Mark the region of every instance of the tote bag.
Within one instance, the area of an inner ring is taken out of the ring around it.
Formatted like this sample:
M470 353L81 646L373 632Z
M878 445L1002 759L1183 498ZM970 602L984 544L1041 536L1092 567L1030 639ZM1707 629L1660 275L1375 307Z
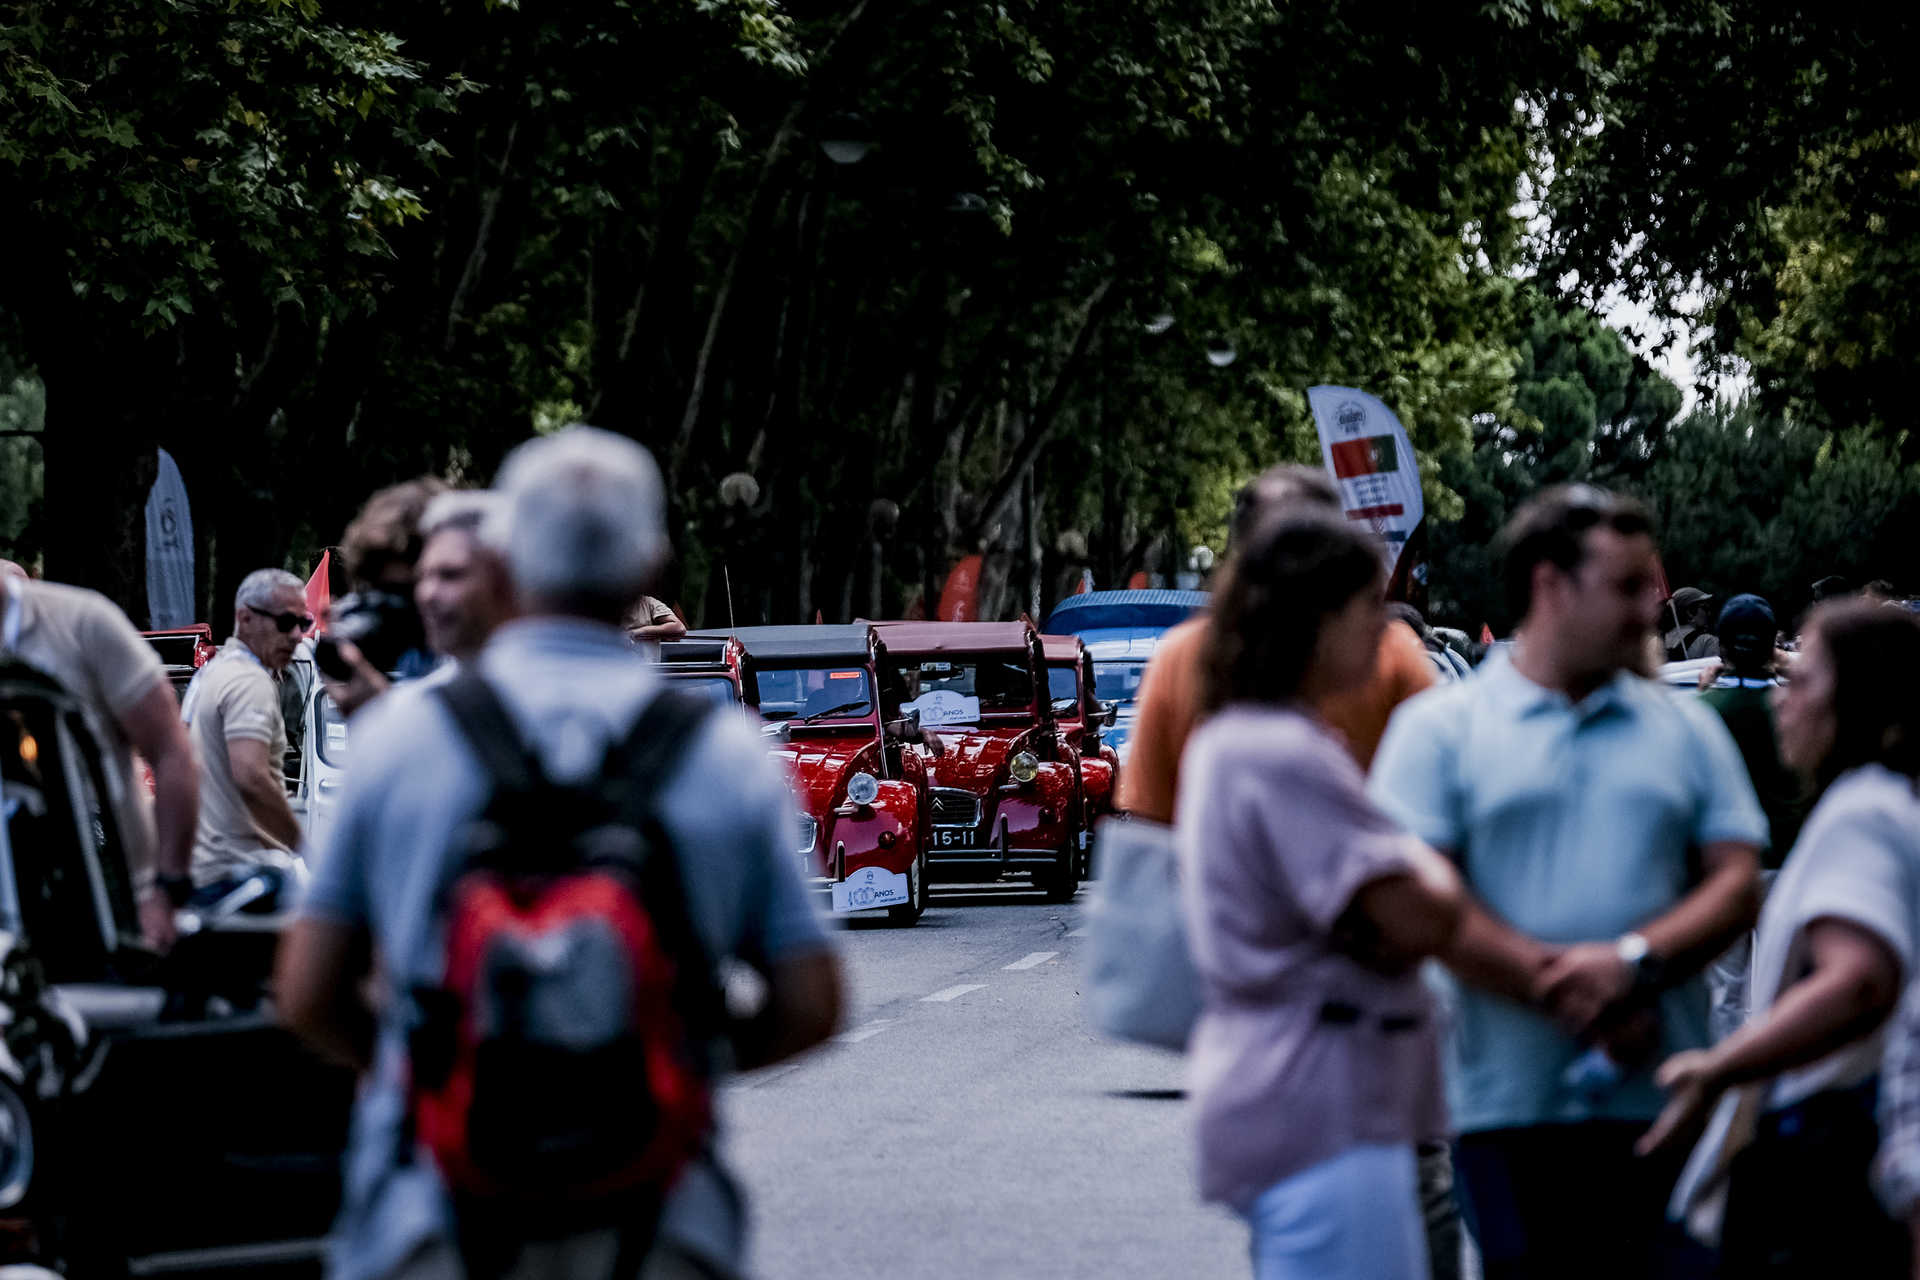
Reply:
M1118 1039L1184 1050L1201 1008L1199 979L1190 956L1181 908L1173 830L1170 826L1135 817L1103 820L1095 837L1099 876L1090 910L1088 960L1088 996L1093 1022L1103 1032Z

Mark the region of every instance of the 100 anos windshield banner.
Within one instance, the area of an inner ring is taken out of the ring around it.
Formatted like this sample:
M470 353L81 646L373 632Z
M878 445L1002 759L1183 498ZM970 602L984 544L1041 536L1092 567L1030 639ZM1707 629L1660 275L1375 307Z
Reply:
M1390 575L1424 514L1419 467L1401 422L1380 400L1356 389L1325 385L1309 388L1308 397L1328 469L1338 485L1348 519L1367 522L1385 541L1388 570Z

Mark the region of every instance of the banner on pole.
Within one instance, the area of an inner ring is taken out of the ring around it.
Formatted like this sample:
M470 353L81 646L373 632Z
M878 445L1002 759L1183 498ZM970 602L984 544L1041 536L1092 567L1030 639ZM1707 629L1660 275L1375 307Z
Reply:
M145 506L148 610L152 630L185 628L195 623L194 540L187 494L178 465L164 449L158 452L158 471Z
M1385 542L1390 575L1425 514L1419 467L1404 428L1392 411L1375 397L1350 387L1316 386L1308 389L1309 403L1323 449L1324 461L1340 491L1347 518L1368 523Z

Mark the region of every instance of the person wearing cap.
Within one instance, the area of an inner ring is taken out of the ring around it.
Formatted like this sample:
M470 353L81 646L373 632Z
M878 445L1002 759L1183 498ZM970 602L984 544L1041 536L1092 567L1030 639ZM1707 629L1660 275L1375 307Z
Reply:
M1713 630L1712 607L1716 597L1698 588L1688 586L1677 590L1667 604L1667 616L1675 625L1663 635L1668 661L1679 661L1715 657L1718 652L1718 641Z
M1802 780L1781 761L1777 745L1771 691L1779 682L1775 665L1776 617L1769 603L1758 595L1744 594L1733 597L1721 610L1716 629L1722 667L1716 682L1702 694L1702 700L1721 717L1738 747L1770 827L1770 841L1762 856L1762 868L1775 871L1787 856L1811 803Z

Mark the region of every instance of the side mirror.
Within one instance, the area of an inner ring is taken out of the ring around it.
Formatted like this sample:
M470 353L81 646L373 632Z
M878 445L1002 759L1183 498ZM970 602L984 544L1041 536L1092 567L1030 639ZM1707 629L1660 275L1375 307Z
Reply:
M918 708L905 712L898 718L884 723L883 728L888 735L898 738L906 738L916 736L921 729L921 716Z
M1100 720L1106 727L1113 727L1117 722L1117 718L1120 705L1119 701L1105 701L1100 703L1101 709Z
M760 726L760 732L763 739L774 742L786 743L791 741L791 733L789 723L785 721L764 723Z
M1078 700L1074 698L1052 699L1052 711L1056 716L1071 715L1076 712L1078 705Z

